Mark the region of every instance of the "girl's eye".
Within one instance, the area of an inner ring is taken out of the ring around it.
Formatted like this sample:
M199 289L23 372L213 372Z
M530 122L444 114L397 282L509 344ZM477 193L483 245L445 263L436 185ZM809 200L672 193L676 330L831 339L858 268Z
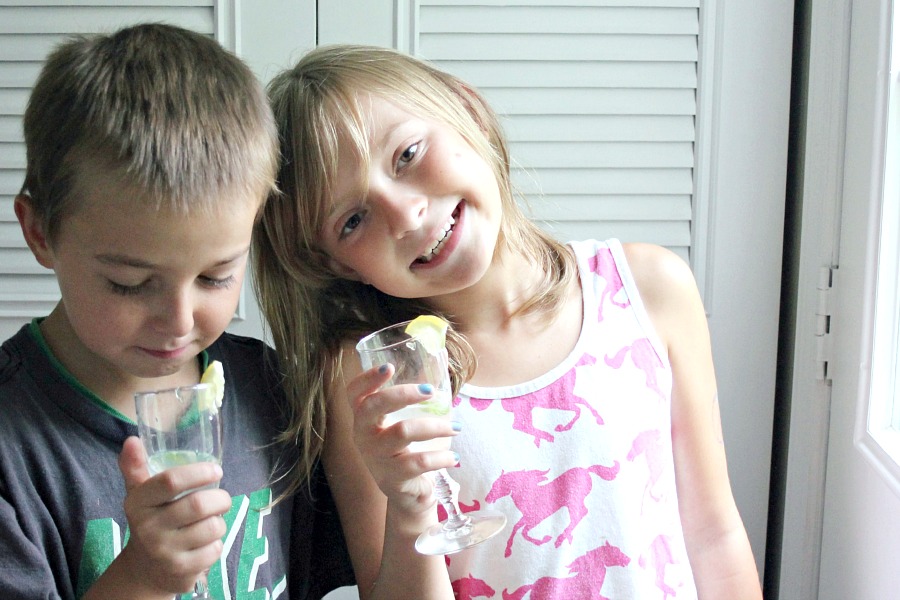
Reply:
M350 234L361 224L363 217L363 213L355 213L347 220L341 229L340 236L342 238Z
M406 166L414 160L418 150L418 142L411 145L404 150L399 157L398 162L400 167Z

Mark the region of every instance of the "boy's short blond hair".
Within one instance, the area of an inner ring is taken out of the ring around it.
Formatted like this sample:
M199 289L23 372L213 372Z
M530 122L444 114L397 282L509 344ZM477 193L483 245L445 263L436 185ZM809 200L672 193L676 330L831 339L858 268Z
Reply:
M264 90L247 65L208 36L173 26L153 23L129 27L108 35L74 37L51 52L30 96L23 121L28 163L22 193L28 196L48 238L52 243L63 217L72 212L96 183L114 183L137 193L121 200L151 202L160 208L181 211L215 208L223 196L236 193L260 197L261 202L274 190L278 156L277 134Z

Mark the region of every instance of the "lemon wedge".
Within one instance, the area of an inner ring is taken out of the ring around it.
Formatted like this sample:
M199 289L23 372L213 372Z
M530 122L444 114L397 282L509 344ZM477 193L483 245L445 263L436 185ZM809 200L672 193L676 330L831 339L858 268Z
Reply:
M441 318L431 315L421 315L412 320L405 329L405 333L419 340L430 354L435 354L445 347L446 332L449 324Z
M221 407L224 396L224 391L225 385L223 364L219 361L214 359L209 365L202 375L200 383L206 383L211 384L209 391L211 394L203 398L204 402L202 406L205 409L217 408Z

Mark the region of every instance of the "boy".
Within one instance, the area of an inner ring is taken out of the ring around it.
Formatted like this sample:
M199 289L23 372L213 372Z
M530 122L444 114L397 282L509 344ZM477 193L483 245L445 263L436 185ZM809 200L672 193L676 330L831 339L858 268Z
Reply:
M273 191L278 151L272 116L260 85L242 62L203 35L161 24L145 24L109 35L69 40L51 54L33 90L24 119L27 160L26 180L14 208L26 240L38 262L56 273L62 298L50 315L27 325L0 347L0 598L168 599L191 590L206 569L213 598L317 598L352 579L335 513L312 504L331 498L318 479L297 494L271 506L297 456L296 448L273 443L285 426L281 390L264 343L223 333L237 307L253 225L267 195ZM211 360L223 362L225 375L223 468L207 463L177 467L150 478L136 433L134 392L193 384ZM209 484L219 485L172 501L179 493Z

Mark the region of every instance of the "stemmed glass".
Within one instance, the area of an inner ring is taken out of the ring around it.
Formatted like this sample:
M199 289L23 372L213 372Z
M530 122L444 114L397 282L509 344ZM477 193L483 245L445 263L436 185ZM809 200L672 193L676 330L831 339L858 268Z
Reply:
M215 396L215 387L207 382L194 385L154 391L135 393L138 430L148 458L148 469L151 476L173 467L200 462L222 463L222 436L220 415ZM192 598L199 600L211 600L205 572L196 583ZM174 500L197 490L189 490L177 496ZM211 485L204 489L217 487L217 483Z
M445 348L430 351L423 342L405 331L410 320L384 328L361 339L356 347L364 370L388 363L394 364L395 373L385 386L428 383L434 386L434 395L430 398L386 415L384 425L388 426L404 419L426 417L449 418L452 398L447 352ZM418 537L415 546L419 553L428 555L451 554L483 542L497 533L505 526L507 519L503 514L488 509L461 514L457 501L458 484L450 476L445 468L433 472L436 497L448 514L448 518L425 531ZM447 450L450 446L450 438L437 438L423 442L413 442L408 446L411 451Z

